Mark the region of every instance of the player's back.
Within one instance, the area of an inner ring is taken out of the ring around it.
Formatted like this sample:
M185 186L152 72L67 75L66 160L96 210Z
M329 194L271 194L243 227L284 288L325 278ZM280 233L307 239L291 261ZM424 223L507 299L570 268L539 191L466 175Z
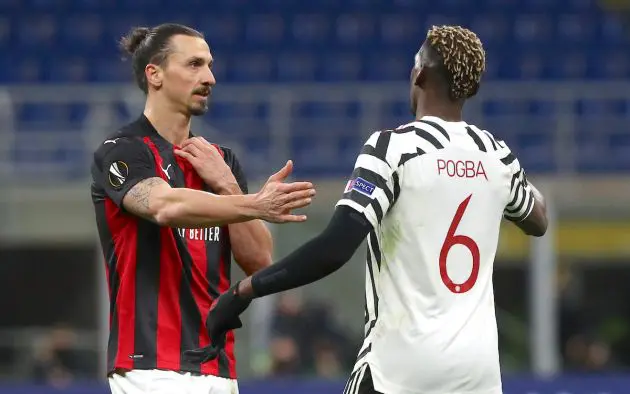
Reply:
M514 185L526 182L517 161L506 146L487 132L464 122L446 122L438 118L425 117L420 120L391 131L387 161L398 165L396 172L398 187L394 202L369 241L371 260L379 263L370 267L367 292L372 292L377 304L372 312L363 349L372 346L365 358L371 367L375 386L389 393L441 393L493 394L501 392L497 333L492 282L493 265L498 241L501 220L504 215L521 216L527 209L527 200Z

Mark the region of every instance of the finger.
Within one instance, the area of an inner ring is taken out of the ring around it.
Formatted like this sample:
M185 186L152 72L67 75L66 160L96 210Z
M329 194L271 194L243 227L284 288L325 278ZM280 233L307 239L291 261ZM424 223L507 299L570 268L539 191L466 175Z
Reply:
M282 192L289 193L296 191L305 190L312 190L314 193L315 191L313 184L309 182L296 182L292 183L282 184L278 186L278 190Z
M184 158L190 162L190 161L194 159L194 156L189 153L188 152L181 149L173 151L176 155L181 157Z
M201 137L194 137L186 140L182 144L183 149L184 148L188 148L195 147L199 150L202 151L210 152L210 148L199 139Z
M285 180L291 173L293 169L293 164L291 160L288 160L284 167L277 172L271 176L269 177L269 181L281 182Z
M309 198L304 198L302 199L301 199L289 202L287 204L283 205L283 209L291 210L305 207L311 204L313 199Z
M191 154L196 157L203 157L203 151L197 146L193 144L190 144L183 148L183 149Z
M299 215L285 214L287 215L282 215L277 218L277 223L302 222L303 222L307 220L307 216L305 215Z
M289 193L284 196L282 196L280 201L284 203L289 203L293 201L309 198L315 195L315 190L313 189L308 189L306 190L302 190Z

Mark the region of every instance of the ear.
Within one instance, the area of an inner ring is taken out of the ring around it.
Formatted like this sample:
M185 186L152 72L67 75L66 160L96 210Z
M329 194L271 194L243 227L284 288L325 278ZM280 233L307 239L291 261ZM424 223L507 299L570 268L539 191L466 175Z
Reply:
M148 86L152 86L156 89L158 89L162 86L163 76L163 71L161 67L157 65L153 64L148 64L145 68L145 76L147 80Z
M414 80L414 86L421 87L419 88L424 88L425 82L426 82L427 68L422 64L418 66Z

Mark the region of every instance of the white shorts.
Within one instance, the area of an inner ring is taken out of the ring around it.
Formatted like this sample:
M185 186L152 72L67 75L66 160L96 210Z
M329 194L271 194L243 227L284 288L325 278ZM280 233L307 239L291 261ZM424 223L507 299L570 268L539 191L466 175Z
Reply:
M153 369L155 370L135 370L114 373L108 378L109 384L112 394L238 394L238 386L236 380L209 375L194 375L188 372L179 372Z

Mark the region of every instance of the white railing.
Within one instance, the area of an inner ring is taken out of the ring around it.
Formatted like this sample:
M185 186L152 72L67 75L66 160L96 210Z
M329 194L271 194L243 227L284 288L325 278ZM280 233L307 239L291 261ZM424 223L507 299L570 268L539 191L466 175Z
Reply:
M259 85L236 86L218 85L213 94L213 108L207 116L196 120L195 129L208 137L232 146L244 159L246 167L253 177L265 174L289 157L295 159L299 169L313 174L336 175L347 173L364 138L373 130L393 127L408 120L408 86L404 83L383 83L379 84ZM532 168L566 174L577 173L582 158L592 154L595 161L613 157L608 139L612 135L628 133L627 126L630 119L630 81L596 83L488 83L466 107L467 119L503 137L517 152L522 151L523 161ZM88 176L92 150L104 136L139 114L142 109L144 97L133 85L65 85L60 86L18 86L0 87L0 173L11 180L34 181L48 180L58 183L61 179L75 180ZM51 106L47 109L57 118L72 105L84 103L87 114L77 121L27 120L20 114L25 105ZM308 104L324 107L317 116L306 113ZM534 144L520 144L529 134ZM589 138L588 143L578 144L584 134ZM579 106L590 106L590 110L580 112Z

